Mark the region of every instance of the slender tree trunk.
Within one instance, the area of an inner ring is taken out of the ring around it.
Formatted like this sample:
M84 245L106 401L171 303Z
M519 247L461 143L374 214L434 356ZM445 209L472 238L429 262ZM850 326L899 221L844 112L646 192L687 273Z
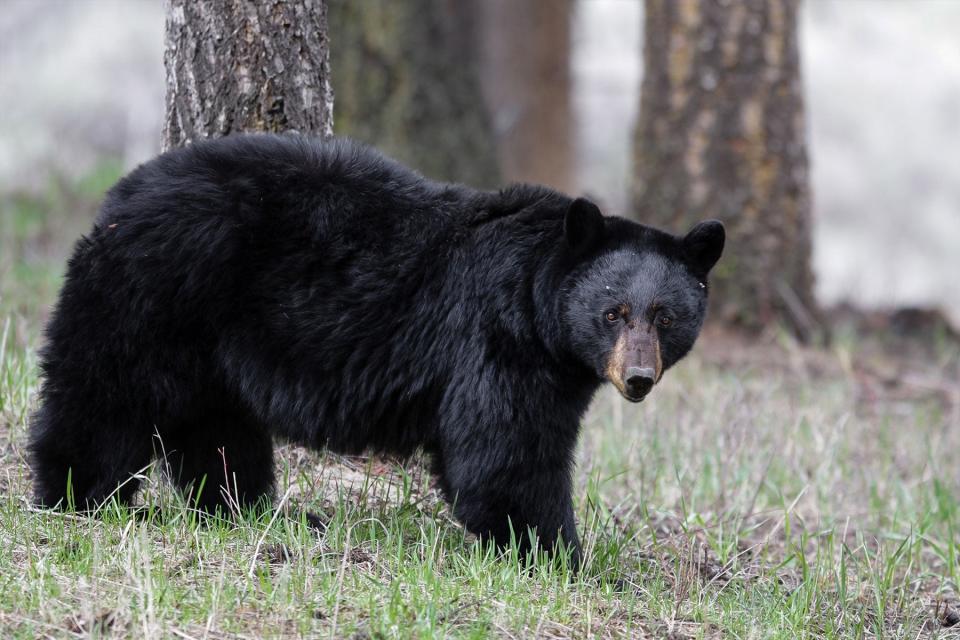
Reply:
M474 3L466 0L329 0L334 87L337 95L337 134L348 135L373 145L434 179L458 181L478 186L494 186L500 181L490 120L481 95L474 32Z
M330 82L325 0L272 0L253 2L237 0L168 0L166 47L164 59L167 72L167 99L163 143L164 149L186 144L194 140L244 131L297 132L331 136L333 97Z
M797 0L646 0L644 63L640 116L635 145L636 170L635 201L640 220L681 232L703 218L719 218L727 224L728 247L713 276L713 308L723 320L755 329L781 319L803 339L819 332L818 312L812 291L810 198L797 32Z
M501 167L507 180L543 184L567 191L574 190L573 147L574 137L571 97L570 51L571 47L571 0L477 0L480 11L480 22L483 41L481 62L484 91L493 111Z

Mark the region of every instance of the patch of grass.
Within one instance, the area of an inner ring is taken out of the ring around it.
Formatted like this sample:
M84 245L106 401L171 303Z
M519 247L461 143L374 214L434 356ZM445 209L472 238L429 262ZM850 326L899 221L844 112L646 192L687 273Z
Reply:
M549 559L500 558L457 526L420 467L341 458L285 447L278 455L281 483L276 511L204 524L156 470L149 470L140 512L110 505L99 518L35 511L28 506L29 480L23 457L29 401L37 380L32 352L15 349L5 352L0 379L0 469L4 491L0 503L0 621L7 637L116 634L149 637L304 636L359 637L782 637L915 637L919 634L950 634L936 619L955 615L958 565L958 425L944 412L924 405L856 407L848 382L758 371L734 377L725 367L696 356L672 372L648 404L624 408L613 394L600 395L586 423L578 475L579 519L586 551L586 570L577 576ZM313 531L299 514L299 505L325 515L326 531Z
M705 335L697 352L671 371L648 401L635 407L607 390L599 394L585 423L576 478L579 522L587 564L579 576L549 558L500 557L457 525L420 465L342 458L285 446L278 451L279 498L273 508L232 521L202 521L156 468L144 470L146 482L137 511L108 504L98 518L34 510L29 504L30 480L25 457L28 419L38 382L35 354L45 311L55 295L65 253L90 222L97 192L112 182L112 167L83 186L56 190L40 198L4 201L0 254L0 631L2 637L465 637L874 638L956 637L960 556L960 357L955 344L943 343L896 387L861 363L866 346L847 335L829 351L810 351L773 336L749 344L719 335ZM323 515L327 527L317 532L301 515L303 508Z

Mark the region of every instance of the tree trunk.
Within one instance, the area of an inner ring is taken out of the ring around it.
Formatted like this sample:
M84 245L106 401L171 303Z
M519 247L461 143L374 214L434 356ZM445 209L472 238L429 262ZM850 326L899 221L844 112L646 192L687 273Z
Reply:
M506 180L543 184L565 191L575 190L573 162L574 129L572 116L570 59L571 39L571 0L479 0L483 41L481 66L484 91L493 111L501 167Z
M478 72L473 3L462 0L329 0L334 85L337 96L337 132L375 145L393 157L435 179L457 181L490 188L500 181L490 120L481 96Z
M712 278L713 310L724 320L752 330L782 319L801 339L819 332L819 313L812 293L810 196L797 30L798 0L646 0L644 67L639 123L635 142L636 178L634 197L640 220L681 232L704 218L718 218L727 225L729 245Z
M167 73L167 99L163 143L165 149L186 144L194 140L244 131L297 132L331 136L333 98L330 82L325 0L273 0L261 2L242 2L238 0L169 0L166 28L166 47L164 59Z

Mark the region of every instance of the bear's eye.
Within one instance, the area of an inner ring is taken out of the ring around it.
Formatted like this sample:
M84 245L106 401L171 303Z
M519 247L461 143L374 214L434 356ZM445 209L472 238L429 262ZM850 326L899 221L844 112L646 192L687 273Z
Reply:
M615 322L620 319L620 314L619 310L615 309L610 309L605 313L605 317L607 321L611 322Z
M667 315L660 315L657 319L657 324L661 327L670 327L673 321L671 317Z

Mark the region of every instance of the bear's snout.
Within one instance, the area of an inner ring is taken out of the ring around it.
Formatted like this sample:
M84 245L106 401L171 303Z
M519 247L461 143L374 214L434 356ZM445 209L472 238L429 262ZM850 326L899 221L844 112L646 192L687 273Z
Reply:
M654 369L649 367L629 367L626 372L624 395L630 400L636 402L642 401L655 384L656 373Z
M647 323L641 325L625 324L610 354L606 368L607 377L618 389L623 397L632 402L640 402L647 396L662 375L662 364L658 339L655 332Z

